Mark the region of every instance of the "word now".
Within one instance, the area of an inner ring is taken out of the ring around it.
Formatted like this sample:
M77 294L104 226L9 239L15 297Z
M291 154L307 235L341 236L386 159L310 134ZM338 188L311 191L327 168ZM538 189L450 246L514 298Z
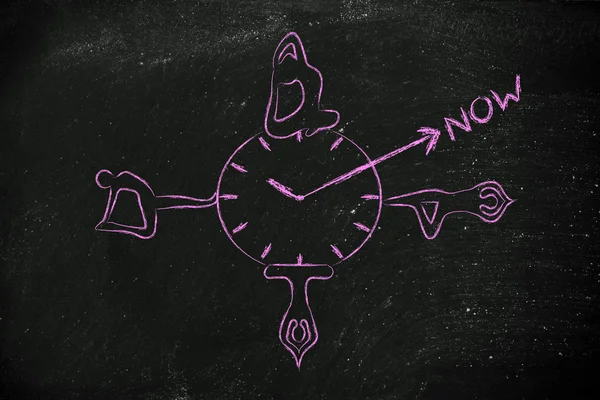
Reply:
M478 124L485 124L492 118L494 111L492 100L487 97L478 97L471 103L468 115L462 106L460 109L462 116L462 122L452 118L444 118L446 129L452 141L455 141L455 137L453 127L457 127L466 132L472 132L471 120ZM492 96L502 111L505 111L508 106L509 100L516 102L520 101L521 86L520 83L520 76L516 74L515 93L507 93L502 100L496 91L490 90ZM475 114L475 105L478 101L487 103L487 114L483 117L479 116ZM440 131L434 128L428 127L422 127L417 131L424 133L440 135Z

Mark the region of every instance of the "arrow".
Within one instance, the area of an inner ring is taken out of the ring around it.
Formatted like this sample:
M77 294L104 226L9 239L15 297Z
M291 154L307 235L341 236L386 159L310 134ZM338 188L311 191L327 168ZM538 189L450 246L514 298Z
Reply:
M343 182L364 171L405 151L422 143L429 141L429 143L426 149L426 156L432 150L433 150L441 133L436 129L423 127L417 131L421 133L423 137L406 145L358 167L329 181L316 189L304 195L296 196L296 200L301 201L305 198L329 186Z
M423 137L408 144L404 146L382 156L363 166L356 168L358 169L362 168L367 169L372 166L376 165L403 152L424 142L429 141L429 143L426 149L426 155L428 155L430 151L434 149L441 134L439 130L433 128L425 127L421 127L417 132L421 133Z

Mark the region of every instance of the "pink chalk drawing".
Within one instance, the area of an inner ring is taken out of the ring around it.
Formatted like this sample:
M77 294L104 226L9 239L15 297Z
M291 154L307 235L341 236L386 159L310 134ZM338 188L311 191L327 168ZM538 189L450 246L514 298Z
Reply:
M476 216L486 223L495 223L502 217L508 206L515 201L508 196L500 184L494 181L487 181L476 185L469 189L453 192L449 192L438 189L428 189L384 199L384 205L395 207L410 207L415 211L422 231L425 237L430 240L434 239L439 233L443 222L448 215L460 213L470 214ZM493 199L494 203L490 205L481 201Z
M332 129L339 121L339 112L321 108L323 77L320 71L309 63L302 41L296 33L290 32L278 44L273 57L270 93L265 115L263 132L250 137L235 149L222 168L214 193L208 199L179 195L155 195L148 182L131 172L124 171L115 176L111 171L104 169L96 173L96 186L109 191L104 215L95 230L132 235L141 239L151 239L156 234L159 211L178 209L198 209L215 207L222 228L231 243L250 259L263 266L263 275L267 280L287 280L290 290L290 302L279 324L279 340L292 356L298 370L307 353L318 341L319 335L309 300L308 285L311 280L326 281L334 275L334 267L354 256L369 240L376 230L383 207L408 207L414 210L423 234L428 241L437 237L447 216L454 214L474 215L484 222L493 223L499 221L513 201L498 182L486 181L467 189L451 192L433 188L385 198L376 165L424 144L426 157L435 149L441 136L440 130L429 127L418 128L419 138L372 160L364 150L349 138ZM452 126L471 132L469 117L477 124L487 123L493 116L493 103L488 97L479 97L472 102L468 115L461 107L463 122L445 118L445 124L451 140L455 141ZM113 213L121 193L134 193L143 222L138 225L123 224L114 220ZM503 100L492 90L492 96L502 110L506 110L509 99L518 102L520 98L520 78L517 74L516 94L507 94ZM290 99L284 99L290 88L295 88L297 104L287 115L281 115L281 105ZM320 166L312 181L295 171L314 166L313 154L319 154ZM486 117L476 114L474 106L477 101L488 106ZM338 199L335 207L326 204L332 198ZM343 159L352 161L348 164L341 164Z
M444 118L445 126L451 141L455 141L456 139L453 127L458 128L466 132L471 132L473 128L472 127L469 118L478 124L484 124L490 121L493 115L493 103L489 98L484 96L485 97L478 97L472 102L468 114L461 106L460 110L461 112L462 122L452 118L446 117ZM497 92L490 90L492 96L502 111L506 111L510 99L516 103L520 102L521 86L520 76L516 74L515 85L515 94L509 93L506 94L503 100L500 97ZM474 107L477 101L484 101L488 109L486 116L482 118L476 115ZM418 131L423 132L433 132L439 136L440 132L433 128L427 127L423 127ZM435 142L432 146L432 149L435 147ZM432 150L428 148L428 152Z
M289 283L291 295L290 303L280 323L279 336L280 341L293 356L297 367L300 369L302 359L306 352L318 342L318 330L310 307L308 293L308 283L312 280L327 280L333 276L334 272L332 266L321 264L303 264L300 256L295 264L271 264L265 268L263 273L266 279L283 279ZM296 331L300 331L301 337L297 337Z
M336 110L321 109L321 98L323 87L323 78L321 72L309 63L303 44L299 36L294 32L290 32L280 41L273 55L272 66L271 89L264 121L264 129L268 136L278 139L284 139L294 136L300 141L303 135L309 137L321 131L334 128L339 121L340 115ZM299 104L291 113L279 117L280 107L280 99L279 90L289 86L297 87L300 92L300 99Z
M95 181L100 188L109 190L106 209L102 219L95 229L99 231L127 234L143 239L151 239L156 233L158 216L157 211L161 210L195 208L206 208L216 205L216 193L207 199L202 199L178 195L168 195L156 196L146 181L129 171L123 171L115 177L109 170L103 169L96 174ZM117 203L118 195L122 192L130 192L136 195L138 206L143 219L143 227L121 224L110 220ZM235 196L224 194L222 200L235 200Z

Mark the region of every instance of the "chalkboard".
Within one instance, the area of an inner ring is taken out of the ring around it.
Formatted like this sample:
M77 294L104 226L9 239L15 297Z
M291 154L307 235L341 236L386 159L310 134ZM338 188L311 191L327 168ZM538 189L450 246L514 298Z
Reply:
M0 399L535 399L598 398L599 328L599 103L600 6L594 2L342 1L37 1L22 0L3 6L1 14L0 169Z

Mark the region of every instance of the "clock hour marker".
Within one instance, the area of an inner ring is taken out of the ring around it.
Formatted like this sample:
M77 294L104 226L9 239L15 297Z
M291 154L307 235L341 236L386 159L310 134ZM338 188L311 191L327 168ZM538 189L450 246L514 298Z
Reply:
M271 249L271 243L269 243L265 248L262 254L261 255L261 259L263 259L267 256Z
M333 252L337 256L341 259L343 259L343 256L341 252L335 245L332 244L330 245Z
M242 166L238 164L232 162L230 163L231 167L232 167L238 171L243 173L247 173L247 170Z
M248 222L244 222L232 230L232 233L235 234L243 230L247 226Z
M358 222L354 222L353 224L360 230L367 232L370 232L370 229L366 226Z
M260 143L267 151L271 151L269 144L261 137L258 138L258 139Z
M343 137L339 137L332 145L330 149L330 151L332 151L338 147L340 143L344 140Z
M367 194L360 197L363 199L368 200L377 200L381 197L378 195Z
M220 198L226 200L230 200L237 199L238 197L238 195L232 194L224 194L219 196Z
M297 264L300 265L302 264L303 259L301 254L298 254L297 259Z

